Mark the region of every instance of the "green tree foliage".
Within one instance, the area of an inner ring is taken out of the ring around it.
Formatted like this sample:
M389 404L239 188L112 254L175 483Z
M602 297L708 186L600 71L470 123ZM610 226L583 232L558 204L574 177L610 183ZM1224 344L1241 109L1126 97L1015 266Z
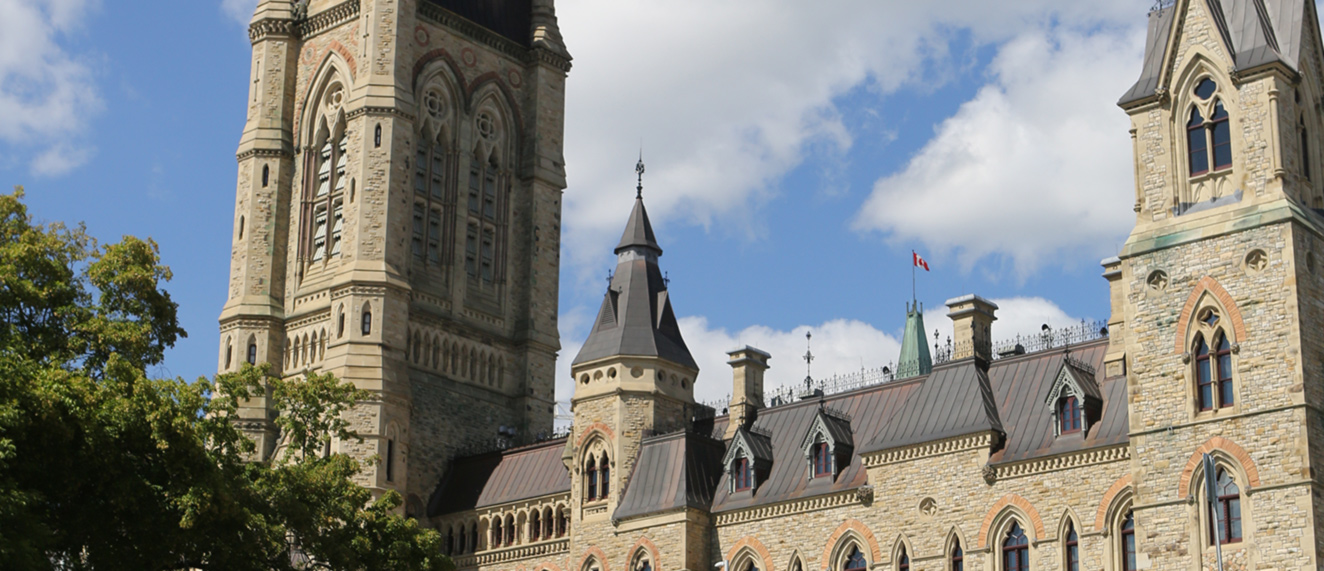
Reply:
M149 378L145 369L161 363L165 350L186 333L178 326L176 305L160 286L171 277L153 241L128 237L102 248L80 227L34 223L23 202L22 188L0 198L0 569L143 570L452 570L452 561L441 555L439 534L397 514L401 497L393 491L377 498L355 482L361 465L347 455L322 453L330 438L356 439L342 413L368 395L328 374L286 380L269 375L266 365L195 382ZM251 462L254 445L231 422L244 398L265 393L282 413L276 420L283 442L271 462Z

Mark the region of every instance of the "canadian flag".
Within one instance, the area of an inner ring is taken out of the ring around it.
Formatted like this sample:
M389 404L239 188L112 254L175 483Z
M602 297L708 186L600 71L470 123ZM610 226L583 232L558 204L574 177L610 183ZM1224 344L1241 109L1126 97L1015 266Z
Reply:
M927 271L931 271L927 262L917 253L912 251L913 259L913 263L915 267L920 267Z

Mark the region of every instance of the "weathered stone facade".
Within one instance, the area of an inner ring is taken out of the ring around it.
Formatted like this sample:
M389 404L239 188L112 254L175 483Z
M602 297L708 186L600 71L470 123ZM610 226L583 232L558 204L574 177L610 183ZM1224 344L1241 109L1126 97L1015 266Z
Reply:
M570 65L548 0L493 2L502 11L461 13L479 4L438 0L260 1L253 22L254 70L248 122L241 142L229 299L222 315L221 371L235 370L245 359L270 363L285 375L328 370L378 395L351 413L364 443L336 443L356 456L395 460L362 475L367 487L405 492L408 512L441 531L460 568L487 571L659 571L710 569L720 561L737 571L1006 569L1023 548L1031 569L1081 570L1197 570L1217 567L1201 458L1210 453L1239 501L1239 535L1221 547L1225 569L1319 569L1324 551L1324 269L1324 194L1323 49L1313 2L1178 0L1151 12L1145 70L1120 105L1133 120L1137 225L1119 255L1103 262L1112 309L1106 339L1001 354L992 343L996 305L972 295L948 302L956 332L953 354L910 378L792 403L764 403L760 373L770 356L748 347L734 352L733 415L716 417L692 399L697 367L679 335L641 195L616 251L619 263L589 341L574 362L573 430L565 438L478 456L464 453L497 443L521 444L551 429L556 332L564 83ZM269 455L279 444L266 403L257 398L243 410L245 427ZM1208 394L1199 371L1212 371Z

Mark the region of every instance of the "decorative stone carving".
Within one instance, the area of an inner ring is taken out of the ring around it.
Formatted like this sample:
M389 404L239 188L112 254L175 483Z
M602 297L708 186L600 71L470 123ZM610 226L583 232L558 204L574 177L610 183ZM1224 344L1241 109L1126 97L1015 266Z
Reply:
M996 469L986 463L981 470L983 477L987 484L991 485L995 483L997 479Z
M937 515L938 509L937 503L935 499L931 497L927 497L920 501L918 508L919 513L926 519L931 519Z
M856 492L857 498L860 503L866 506L870 506L873 502L874 498L874 487L870 485L864 485L857 489Z
M1169 283L1169 278L1166 272L1162 270L1155 270L1149 274L1146 283L1150 291L1157 292L1165 291Z
M1264 250L1258 249L1254 249L1248 253L1245 259L1245 268L1250 273L1258 273L1266 268L1268 264L1268 255Z

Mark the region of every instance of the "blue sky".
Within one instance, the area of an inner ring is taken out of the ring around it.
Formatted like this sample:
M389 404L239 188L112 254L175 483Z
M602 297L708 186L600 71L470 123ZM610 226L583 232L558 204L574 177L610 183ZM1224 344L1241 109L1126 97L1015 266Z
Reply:
M1114 104L1138 74L1148 2L1013 1L773 3L751 0L562 0L557 12L574 61L567 94L565 231L561 299L562 364L568 363L583 340L614 262L611 252L630 208L640 141L648 167L644 188L684 333L702 368L698 396L718 399L730 390L724 350L751 343L773 353L772 385L802 379L804 332L815 331L815 376L884 365L895 359L911 285L910 252L918 249L934 270L918 278L929 329L950 329L941 304L947 298L974 292L1001 303L995 338L1107 316L1107 294L1097 261L1116 252L1134 221L1128 119ZM236 170L234 152L243 123L250 51L245 29L254 0L108 3L95 0L0 0L0 172L6 183L26 185L32 213L43 220L85 221L92 234L107 242L127 233L155 238L175 276L169 285L187 332L157 374L188 377L211 374L216 368L216 318L224 301ZM568 398L568 377L562 366L559 399Z

